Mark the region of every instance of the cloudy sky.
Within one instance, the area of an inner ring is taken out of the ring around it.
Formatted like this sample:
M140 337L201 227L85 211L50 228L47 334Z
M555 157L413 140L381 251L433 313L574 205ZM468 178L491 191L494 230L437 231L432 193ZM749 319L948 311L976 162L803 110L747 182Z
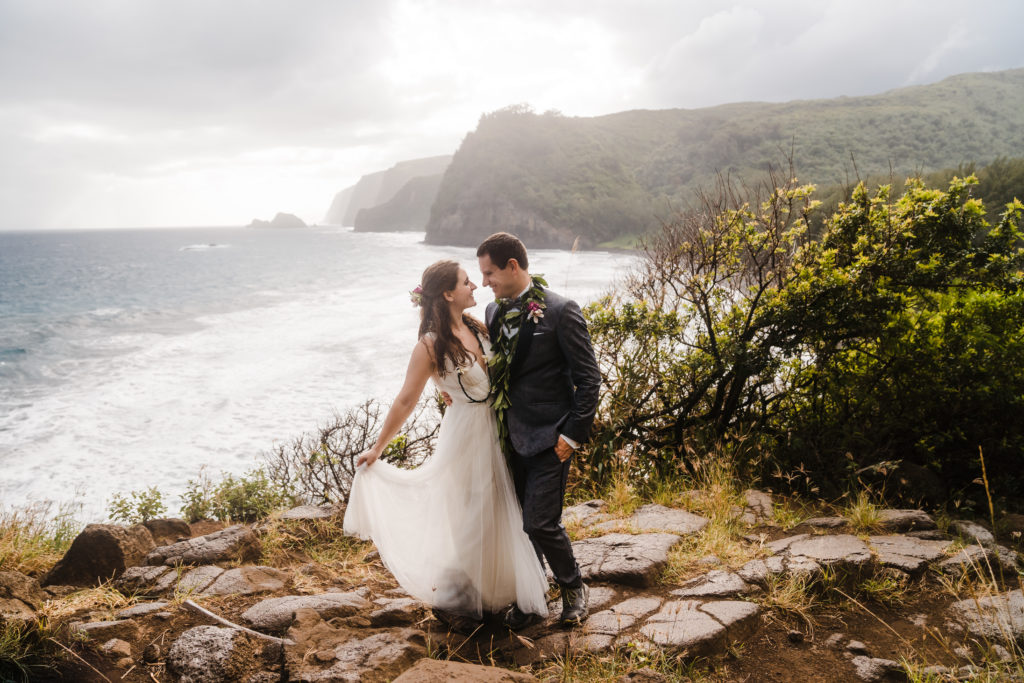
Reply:
M638 108L695 108L736 101L776 101L870 94L966 72L1024 67L1024 4L1016 0L741 0L174 0L0 0L0 230L90 227L238 225L285 210L312 222L321 220L335 192L400 160L453 152L483 113L519 102L576 116L591 116Z

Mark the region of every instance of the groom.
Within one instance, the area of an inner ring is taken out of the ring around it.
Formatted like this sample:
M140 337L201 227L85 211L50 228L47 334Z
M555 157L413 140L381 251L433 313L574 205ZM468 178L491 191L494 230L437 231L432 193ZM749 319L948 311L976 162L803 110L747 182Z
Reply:
M501 232L486 238L477 251L483 286L489 286L497 298L507 301L487 305L486 318L489 331L498 348L514 347L509 373L509 405L506 416L511 447L510 464L523 515L524 528L543 564L545 558L560 588L563 607L561 622L565 625L578 624L588 617L588 588L584 583L566 531L561 524L562 505L573 451L587 440L597 407L600 375L585 322L578 304L534 283L528 271L529 264L525 246L516 236ZM535 619L514 606L505 614L505 624L512 629L524 628Z

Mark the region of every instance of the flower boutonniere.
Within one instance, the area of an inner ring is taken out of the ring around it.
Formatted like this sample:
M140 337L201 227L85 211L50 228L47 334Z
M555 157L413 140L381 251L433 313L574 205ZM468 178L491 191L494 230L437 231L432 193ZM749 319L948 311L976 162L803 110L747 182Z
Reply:
M526 303L525 310L526 314L534 323L538 323L544 316L544 311L546 305L535 300L531 300Z

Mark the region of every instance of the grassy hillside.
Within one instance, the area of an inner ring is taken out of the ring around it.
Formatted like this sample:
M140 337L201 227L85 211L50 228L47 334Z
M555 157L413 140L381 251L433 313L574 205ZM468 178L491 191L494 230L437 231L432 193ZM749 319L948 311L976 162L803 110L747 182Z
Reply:
M984 165L1001 156L1017 156L1024 147L1024 68L1004 72L959 75L931 85L905 88L874 96L780 103L741 103L696 110L629 111L595 118L569 118L554 113L536 114L524 106L512 107L482 117L476 131L466 137L445 176L427 228L427 241L470 244L498 228L538 234L538 226L548 226L552 241L560 243L581 234L589 247L647 231L674 206L689 201L695 188L710 185L719 171L744 180L760 177L770 164L778 166L791 154L800 180L826 186L845 183L854 177L893 172L898 177L973 163Z

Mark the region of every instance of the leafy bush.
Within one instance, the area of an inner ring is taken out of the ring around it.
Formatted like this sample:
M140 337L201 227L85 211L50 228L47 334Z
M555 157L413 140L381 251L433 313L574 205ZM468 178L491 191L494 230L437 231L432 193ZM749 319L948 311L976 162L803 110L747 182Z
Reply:
M296 498L315 503L335 503L347 501L358 456L374 444L386 411L377 401L370 400L339 415L313 433L306 433L264 455L270 479L281 489L293 492ZM422 401L399 435L394 438L382 455L385 460L399 466L410 467L420 464L432 453L439 425L437 414L444 406L435 398L427 398Z
M979 473L977 449L983 447L991 478L999 481L1004 494L1020 490L1024 395L1024 255L1018 226L1024 206L1012 201L995 227L986 222L983 204L969 193L976 180L954 178L944 192L911 178L902 197L893 201L888 185L871 195L863 184L825 220L820 240L807 237L807 214L815 208L811 187L775 178L761 187L741 190L725 180L695 208L680 213L644 245L644 260L621 300L606 300L587 309L595 345L606 374L590 467L600 477L602 462L623 449L639 450L646 470L676 469L685 445L757 434L772 455L764 472L794 485L842 487L845 479L882 462L904 461L933 470L954 488L968 488Z
M160 517L167 509L163 501L163 494L154 486L144 491L131 491L128 498L120 494L115 494L108 506L108 512L110 519L128 524L136 524Z
M291 503L292 499L287 489L276 485L262 468L256 468L237 478L231 474L223 473L220 482L214 483L205 471L201 471L198 478L187 483L186 493L182 496L184 503L180 513L191 523L201 519L212 518L222 521L240 521L249 522L265 518L273 511Z

